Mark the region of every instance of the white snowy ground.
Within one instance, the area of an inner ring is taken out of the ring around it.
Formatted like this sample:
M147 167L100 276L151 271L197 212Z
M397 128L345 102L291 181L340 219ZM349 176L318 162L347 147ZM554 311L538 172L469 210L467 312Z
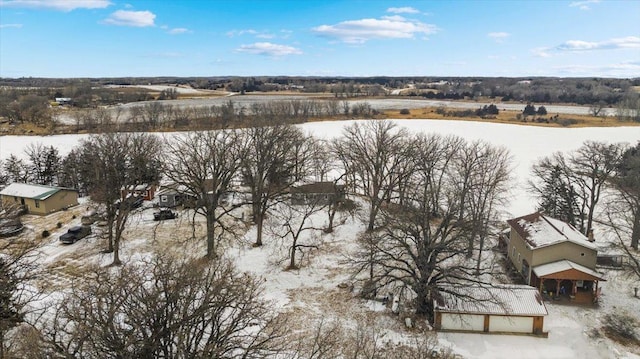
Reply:
M350 282L350 273L341 262L345 253L354 246L354 240L364 229L362 222L355 218L330 235L318 235L324 244L304 261L300 270L284 271L285 264L277 263L272 259L283 250L276 240L267 235L264 248L251 248L255 235L253 228L249 228L242 241L229 243L227 252L236 262L240 269L262 277L265 283L265 298L274 302L274 310L289 313L304 325L309 318L326 317L336 319L372 314L381 326L384 340L401 341L410 335L395 318L375 302L365 302L358 299L347 289L341 289L337 285ZM545 318L545 329L550 332L547 339L520 336L438 333L440 344L467 358L640 358L640 348L627 348L604 337L592 337L593 329L600 327L603 315L614 310L625 310L640 319L640 299L632 298L632 287L640 284L609 270L605 275L609 280L603 284L603 295L599 309L548 304L549 316ZM640 137L640 127L563 129L467 122L423 120L396 121L412 131L438 132L444 134L455 134L471 140L482 139L511 149L514 160L514 174L518 180L513 189L513 199L507 209L513 217L531 212L535 206L524 189L531 162L555 151L569 151L577 148L586 140L635 143ZM124 262L137 261L150 255L154 251L204 253L204 242L189 240L190 213L184 211L176 221L152 222L153 209L149 208L134 216L122 246L121 256ZM47 240L42 250L43 264L63 274L89 262L108 264L111 256L99 253L102 248L97 236L93 235L71 246L63 246L57 242L57 236L73 225L79 223L80 214L91 204L85 203L69 212L62 212L54 217L28 217L29 236L40 233L43 228L51 228L60 220L64 227L54 232ZM23 150L29 143L37 142L58 147L63 156L84 136L64 135L42 137L20 136L0 136L0 159L4 159L13 153L24 158ZM302 125L305 130L317 136L329 138L340 135L342 127L350 122L321 122ZM203 236L202 219L196 219L196 237ZM64 284L65 276L52 278L51 285Z
M170 89L176 90L180 94L199 94L210 93L211 91L206 90L194 89L190 87L182 86L158 85L108 85L104 87L113 88L140 88L147 89L153 91L158 91L158 92Z

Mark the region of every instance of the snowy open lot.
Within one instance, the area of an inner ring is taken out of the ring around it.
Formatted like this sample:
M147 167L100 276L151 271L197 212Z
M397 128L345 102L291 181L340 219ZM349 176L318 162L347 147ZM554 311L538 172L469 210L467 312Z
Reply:
M303 323L310 318L326 317L347 318L368 313L384 326L384 340L401 340L409 334L389 311L385 310L376 302L364 302L339 285L350 281L350 274L341 263L343 253L353 247L354 238L365 229L359 218L351 218L331 235L322 235L323 245L304 262L300 270L284 271L284 266L273 261L274 254L282 250L277 241L267 236L264 247L252 248L255 228L248 226L242 240L228 244L227 254L233 258L241 270L253 273L264 278L266 298L273 301L276 310L289 313ZM601 316L612 310L625 309L640 318L640 299L632 298L632 282L615 271L608 271L599 308L575 307L548 302L549 315L545 319L545 330L549 331L549 338L517 336L444 333L437 334L440 344L467 358L640 358L640 348L632 349L621 346L604 337L595 337L590 333L601 326ZM397 120L398 124L407 128L412 132L432 132L457 135L470 140L484 140L509 149L513 157L513 172L515 179L505 219L526 214L534 210L535 204L524 188L532 162L556 151L568 151L576 149L586 140L634 143L640 139L640 127L594 128L551 128L472 122L429 120ZM132 217L130 227L125 234L121 255L124 262L134 261L155 251L167 251L204 253L204 241L190 242L191 213L183 210L177 220L158 222L152 220L152 208L140 210ZM108 264L110 256L99 253L103 246L95 234L69 247L57 243L57 237L69 226L79 223L79 216L89 204L85 203L69 211L46 217L29 217L26 223L29 228L27 235L35 235L44 227L50 228L60 221L65 225L49 238L42 250L43 264L62 271L70 265L78 266L91 261ZM24 147L35 142L58 147L61 155L66 155L85 135L62 135L41 137L25 136L0 136L0 159L6 159L11 153L24 158ZM301 126L314 136L328 138L339 136L343 127L351 121L307 123ZM196 217L196 237L201 236L204 230L201 218Z

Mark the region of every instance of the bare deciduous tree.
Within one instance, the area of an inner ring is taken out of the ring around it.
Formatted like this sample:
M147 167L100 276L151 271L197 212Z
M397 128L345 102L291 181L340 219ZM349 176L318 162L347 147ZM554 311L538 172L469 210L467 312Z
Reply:
M463 196L462 187L456 184L463 182L457 161L466 160L458 153L460 142L458 138L433 135L419 137L415 142L416 153L411 180L405 190L404 204L391 203L381 209L384 225L381 230L365 236L365 249L353 259L358 272L368 271L369 277L365 280L371 281L375 287L398 286L409 288L415 297L415 309L418 314L433 318L433 298L443 283L482 283L491 269L490 265L479 266L466 256L469 236L487 233L489 224L494 220L495 210L486 210L480 220L470 215L471 211L464 211L461 217L461 208L468 208L475 199L498 198L497 192L505 185L501 182L507 180L500 171L495 181L476 181L473 189ZM487 151L497 153L474 163L477 169L467 173L477 173L491 165L506 169L507 153L500 150L487 147Z
M287 243L288 261L287 270L296 269L299 267L296 261L297 252L304 253L319 247L317 235L322 232L323 228L322 224L318 223L318 218L312 218L328 205L316 199L311 200L300 204L289 204L283 203L276 209L271 222L271 231L274 235Z
M166 171L165 175L170 179L180 188L184 188L184 194L196 198L196 212L206 218L207 232L207 257L212 258L217 256L217 243L229 229L225 224L223 219L233 210L242 204L223 204L225 197L229 194L232 182L239 174L243 158L246 156L246 148L240 133L234 130L223 130L221 131L195 132L185 136L176 137L166 142L168 158L165 164Z
M362 123L357 122L344 128L343 137L334 141L335 152L342 162L348 177L347 182L354 186L357 191L369 200L369 217L367 230L372 232L375 228L375 220L383 203L390 201L399 189L399 184L406 174L411 172L407 167L410 162L412 146L407 142L408 136L407 130L403 128L399 129L393 122L385 121L369 121Z
M469 219L474 222L473 229L468 238L467 257L471 259L474 249L478 249L477 266L480 267L481 257L485 241L491 228L495 227L494 219L498 217L496 211L504 205L508 191L508 185L510 171L509 164L509 155L507 150L503 148L497 148L484 141L476 141L467 144L461 143L454 143L457 148L453 163L457 175L454 177L460 180L455 183L461 196L460 203L464 204L460 209L459 219ZM428 139L422 142L431 143Z
M633 215L630 219L631 226L630 247L638 251L640 240L640 142L634 146L627 148L623 153L616 169L616 172L611 181L617 191L618 197L622 203L626 204L627 211L624 212Z
M579 230L588 236L592 229L595 212L600 199L603 187L612 176L621 158L622 144L609 144L602 142L586 141L581 147L566 156L561 153L555 153L552 157L541 159L533 168L534 175L548 173L551 168L558 168L568 185L578 198L578 211L577 222ZM533 181L531 188L540 196L544 196L545 185L535 185L545 179L539 178Z
M116 269L95 267L86 271L57 305L55 318L43 324L41 331L51 355L66 357L133 358L268 358L277 354L285 325L273 313L269 304L261 299L260 281L245 274L238 273L228 261L179 260L159 257L147 263L126 266Z
M119 250L120 242L130 214L134 208L135 197L131 195L137 186L155 184L160 180L160 159L162 149L161 142L156 136L142 133L107 133L93 136L86 140L82 141L79 150L82 157L82 162L88 165L83 172L84 181L87 185L91 198L104 206L107 225L108 252L114 252L113 265L120 265Z
M309 153L307 145L309 142L300 129L291 125L275 125L271 126L256 126L245 130L245 140L248 147L247 154L242 162L242 177L249 190L251 198L253 220L257 227L256 246L261 246L264 219L271 206L279 202L292 184L300 179L301 171L308 160Z
M42 297L42 293L32 286L35 279L39 278L41 273L37 265L37 250L39 246L37 241L21 237L16 239L0 241L0 358L11 357L19 353L10 352L11 341L7 333L25 320L25 316L33 310L28 305Z

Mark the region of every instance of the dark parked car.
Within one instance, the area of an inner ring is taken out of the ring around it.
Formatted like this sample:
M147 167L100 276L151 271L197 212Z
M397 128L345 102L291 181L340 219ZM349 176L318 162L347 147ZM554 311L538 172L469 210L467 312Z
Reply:
M162 210L155 212L154 213L154 220L157 221L169 219L174 219L178 216L177 215L176 213L169 209L162 209Z
M91 233L91 226L75 226L66 231L68 232L59 237L59 242L66 244L71 244L87 236Z

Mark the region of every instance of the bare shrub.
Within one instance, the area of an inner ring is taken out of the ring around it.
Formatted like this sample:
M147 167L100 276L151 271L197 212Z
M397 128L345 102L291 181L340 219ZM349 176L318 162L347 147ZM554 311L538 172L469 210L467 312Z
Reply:
M609 338L622 342L635 342L640 344L640 339L637 332L638 321L627 312L625 311L617 311L609 313L604 316L604 322L603 329Z

